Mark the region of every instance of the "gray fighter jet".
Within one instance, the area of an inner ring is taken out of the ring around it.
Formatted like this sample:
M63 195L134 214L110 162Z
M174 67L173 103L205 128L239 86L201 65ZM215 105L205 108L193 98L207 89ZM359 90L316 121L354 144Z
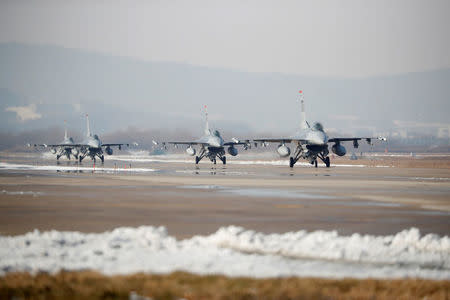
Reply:
M79 144L74 144L73 146L79 149L80 154L79 155L79 163L88 155L95 163L96 158L100 158L101 162L104 163L104 156L103 147L107 155L112 155L113 151L112 147L117 147L120 151L124 145L129 146L129 144L121 143L112 143L104 144L103 145L97 134L92 135L90 129L89 117L86 113L87 128L87 132L85 140Z
M225 147L228 147L227 151L231 156L235 156L239 153L235 146L242 146L246 151L250 146L250 140L240 141L234 138L233 138L231 142L226 142L225 143L218 130L210 131L209 125L207 108L205 105L205 123L204 136L194 141L164 142L162 144L165 148L167 144L172 144L176 147L179 145L187 145L186 153L191 156L195 156L195 161L196 165L205 157L209 158L212 163L216 164L216 159L219 158L223 164L226 164ZM200 147L198 156L196 156L197 150L192 146L198 146Z
M293 155L290 158L290 167L292 168L301 157L317 167L317 158L320 158L327 167L330 167L330 160L329 156L328 143L335 143L331 148L333 153L339 156L344 156L346 153L346 149L342 144L342 142L351 141L353 142L353 147L358 149L359 141L364 140L370 145L374 139L386 141L386 138L380 137L344 137L328 138L321 123L315 123L311 126L306 120L306 116L304 106L303 94L300 90L301 114L301 121L299 130L292 136L284 138L255 139L254 142L260 142L264 146L268 143L279 143L277 150L278 154L282 157L288 157L291 153L291 149L285 144L293 143L296 148Z
M68 159L70 160L72 155L75 159L78 159L79 150L77 148L72 137L68 137L67 130L67 125L65 120L65 130L64 139L61 143L57 144L34 144L34 147L39 147L50 148L51 153L56 154L57 161L60 157L64 156ZM31 146L30 143L29 146Z

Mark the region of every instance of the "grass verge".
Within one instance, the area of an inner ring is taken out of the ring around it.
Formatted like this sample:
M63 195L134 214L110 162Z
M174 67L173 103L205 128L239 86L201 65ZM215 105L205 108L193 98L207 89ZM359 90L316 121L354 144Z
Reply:
M358 279L281 278L258 279L250 278L233 278L217 275L200 276L182 272L177 272L166 275L137 274L129 275L108 276L90 271L62 272L53 275L45 273L34 275L26 273L13 273L0 277L0 299L128 299L131 291L155 300L160 299L270 299L437 299L450 299L450 281L437 281L417 279L390 280Z

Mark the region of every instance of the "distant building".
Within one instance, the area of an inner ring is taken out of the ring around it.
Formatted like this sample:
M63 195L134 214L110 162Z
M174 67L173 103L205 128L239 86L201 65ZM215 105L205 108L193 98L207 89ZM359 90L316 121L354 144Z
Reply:
M445 139L450 138L450 126L448 127L442 127L438 128L438 130L437 137L440 138Z

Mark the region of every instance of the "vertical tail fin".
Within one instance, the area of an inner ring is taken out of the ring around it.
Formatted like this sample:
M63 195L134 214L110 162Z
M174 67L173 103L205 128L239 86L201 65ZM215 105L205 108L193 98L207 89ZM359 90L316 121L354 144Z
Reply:
M204 106L205 110L205 127L204 132L205 130L205 135L209 135L211 134L209 126L208 113L207 109L207 105Z
M67 134L67 123L65 119L64 121L65 131L64 138L66 141L68 137Z
M301 110L300 123L300 128L304 129L309 127L309 126L306 120L306 114L304 104L304 99L302 90L299 91L300 95Z
M87 135L88 137L91 136L90 125L89 121L89 117L87 113L86 115L87 125Z

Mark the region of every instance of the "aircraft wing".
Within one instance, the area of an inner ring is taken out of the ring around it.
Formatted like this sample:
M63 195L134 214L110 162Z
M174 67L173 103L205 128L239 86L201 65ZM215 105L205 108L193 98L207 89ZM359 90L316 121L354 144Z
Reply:
M42 147L48 148L59 147L72 148L89 147L89 145L87 144L80 144L74 143L76 144L34 144L35 147L39 146ZM128 146L131 144L127 143L109 143L105 144L102 144L102 147L121 147L124 145ZM137 145L135 142L134 145Z
M231 142L225 142L224 145L225 146L242 145L245 146L250 146L250 140L242 140L242 141L235 138L233 138L232 137Z
M128 143L111 143L103 144L102 142L102 147L120 147L124 145L126 145L128 148L130 144Z
M372 140L377 140L384 141L388 140L384 137L352 137L350 138L332 138L328 139L328 142L331 143L336 143L348 141L352 141L353 143L357 145L357 142L361 140L365 140L368 144L372 144Z
M163 145L167 143L167 144L180 145L208 145L208 143L198 142L164 142L162 143Z
M249 142L227 142L222 145L226 146L239 145L249 145Z
M78 146L80 145L74 144L36 144L30 145L29 143L29 147L33 146L36 147L53 148L58 147L73 148Z
M256 139L252 140L255 142L268 143L285 143L298 142L302 144L308 143L306 142L308 141L304 139L288 138L268 138L266 139Z

